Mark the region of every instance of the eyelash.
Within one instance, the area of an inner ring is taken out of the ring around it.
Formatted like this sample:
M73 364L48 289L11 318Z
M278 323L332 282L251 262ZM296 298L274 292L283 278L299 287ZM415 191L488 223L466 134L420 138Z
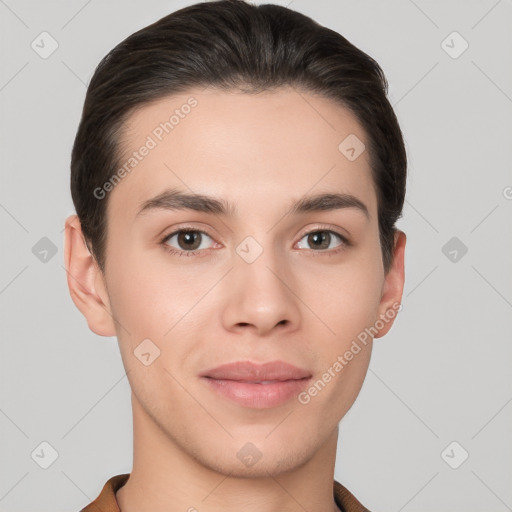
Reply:
M189 257L192 256L205 256L210 249L198 249L191 251L183 251L177 250L169 246L166 242L173 236L185 232L193 232L203 234L213 239L207 232L198 229L191 226L184 226L164 236L159 243L165 247L163 248L173 255ZM342 243L337 248L329 250L310 250L314 256L324 255L333 256L350 247L352 244L347 238L336 231L330 226L324 225L305 233L301 236L300 240L306 236L314 233L323 232L328 232L335 235L340 238Z

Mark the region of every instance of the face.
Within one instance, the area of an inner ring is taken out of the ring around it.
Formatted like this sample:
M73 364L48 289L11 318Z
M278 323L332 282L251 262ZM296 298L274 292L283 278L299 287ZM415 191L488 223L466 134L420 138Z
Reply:
M172 96L142 107L129 118L123 138L123 163L129 163L118 184L108 186L108 237L105 275L97 274L97 289L104 289L104 307L89 316L89 327L100 334L116 335L132 391L133 407L141 426L156 425L166 438L205 466L226 473L255 476L287 471L309 460L337 431L337 426L358 395L369 364L373 336L381 336L391 327L403 286L403 251L388 274L384 273L379 239L376 192L372 179L367 150L356 157L341 143L349 134L368 146L365 132L352 114L329 100L287 88L256 95L208 90ZM274 380L271 384L235 382L237 374L213 374L212 368L239 361L260 364L281 361L302 370L292 377L279 364L275 373L246 373L247 367L237 367L255 380ZM261 457L255 464L248 464L245 455ZM164 124L176 110L172 126Z

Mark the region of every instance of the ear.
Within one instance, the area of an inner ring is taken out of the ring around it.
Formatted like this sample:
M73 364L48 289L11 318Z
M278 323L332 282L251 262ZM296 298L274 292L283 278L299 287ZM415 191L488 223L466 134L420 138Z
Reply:
M405 233L396 229L394 240L394 247L392 263L384 281L379 309L379 318L382 320L375 323L384 324L382 328L379 328L375 338L383 337L391 328L398 312L402 297L405 278L404 257L405 253L406 237Z
M73 302L85 317L89 327L96 334L109 337L116 335L115 325L104 277L95 260L88 249L81 229L81 225L77 215L72 215L66 219L65 228L65 242L64 253L68 287Z

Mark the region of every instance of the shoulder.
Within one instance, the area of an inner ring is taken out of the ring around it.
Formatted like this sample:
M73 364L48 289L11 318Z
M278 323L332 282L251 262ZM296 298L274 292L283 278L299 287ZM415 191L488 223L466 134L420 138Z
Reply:
M334 480L334 496L336 503L340 509L344 512L371 512L359 502L351 492L340 483Z
M98 512L99 509L102 512L120 512L115 495L116 491L124 485L130 476L130 473L126 473L113 476L105 483L101 491L94 501L92 502L84 508L79 511L82 512Z

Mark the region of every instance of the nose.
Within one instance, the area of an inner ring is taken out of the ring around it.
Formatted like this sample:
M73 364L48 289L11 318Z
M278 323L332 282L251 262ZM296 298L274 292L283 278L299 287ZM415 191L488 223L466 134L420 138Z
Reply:
M234 265L227 279L226 299L222 315L224 327L228 331L241 333L245 331L251 331L258 336L265 336L275 330L281 333L294 331L299 328L301 316L299 306L300 301L293 288L297 288L296 281L284 257L278 261L271 249L263 251L258 258L250 263L235 254L234 259Z

